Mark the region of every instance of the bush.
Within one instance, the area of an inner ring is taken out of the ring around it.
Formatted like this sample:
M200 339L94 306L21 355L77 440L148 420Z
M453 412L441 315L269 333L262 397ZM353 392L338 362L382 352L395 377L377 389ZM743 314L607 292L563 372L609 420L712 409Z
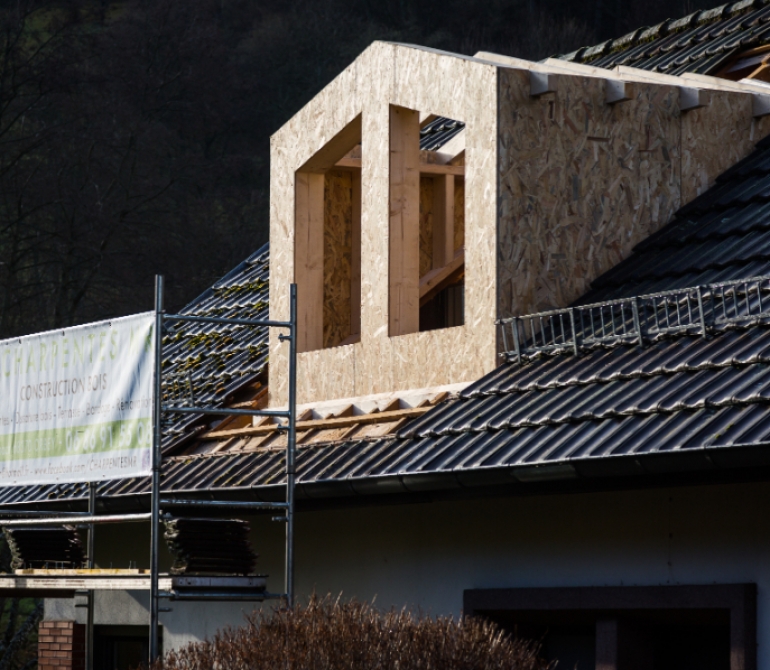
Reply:
M221 630L209 641L194 643L168 654L154 666L153 670L453 670L476 670L490 668L502 670L547 670L548 665L538 657L539 645L512 638L492 623L476 618L455 619L446 617L415 616L406 610L381 612L370 604L354 601L344 602L329 596L319 598L314 596L306 606L298 605L291 610L277 609L272 612L256 611L247 617L246 626Z

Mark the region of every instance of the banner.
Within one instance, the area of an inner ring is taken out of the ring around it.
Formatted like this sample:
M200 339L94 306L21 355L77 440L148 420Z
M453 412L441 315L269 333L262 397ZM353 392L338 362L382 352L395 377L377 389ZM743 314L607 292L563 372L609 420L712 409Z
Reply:
M0 486L84 482L149 475L151 471L154 360L153 347L154 313L150 312L93 324L0 341Z

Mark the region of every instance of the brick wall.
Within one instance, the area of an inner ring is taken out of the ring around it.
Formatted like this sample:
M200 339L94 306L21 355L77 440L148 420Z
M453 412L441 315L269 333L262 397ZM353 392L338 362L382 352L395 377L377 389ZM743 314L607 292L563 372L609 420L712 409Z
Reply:
M72 621L42 621L39 626L38 647L38 670L85 670L85 625L76 623Z

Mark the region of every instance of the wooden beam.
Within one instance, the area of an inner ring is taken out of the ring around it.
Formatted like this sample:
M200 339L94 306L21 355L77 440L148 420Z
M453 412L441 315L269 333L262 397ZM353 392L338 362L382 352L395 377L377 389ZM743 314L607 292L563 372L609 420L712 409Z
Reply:
M296 172L295 177L295 273L294 280L297 285L298 329L298 340L297 345L300 352L316 350L323 348L323 310L324 288L323 266L324 198L324 174Z
M420 173L430 175L443 175L464 176L465 172L465 165L436 164L432 163L421 163L419 167Z
M404 409L388 412L381 412L337 418L330 418L296 422L296 430L300 431L339 428L357 425L384 423L420 416L431 409L433 405ZM199 439L210 441L227 439L235 437L243 437L265 435L277 430L277 424L262 426L254 426L230 430L213 431L203 436Z
M464 263L464 250L457 251L452 260L443 267L432 270L422 277L420 281L420 306L424 305L441 290L455 279L455 275L463 269Z
M422 161L419 164L419 170L421 174L436 175L445 175L464 176L465 172L465 166L461 165L454 165L435 163L430 163ZM344 169L361 170L361 158L344 157L335 163L334 168Z
M419 331L419 182L420 178L419 121L419 112L396 106L390 106L389 234L389 335L396 336Z
M455 177L451 175L441 175L433 179L434 188L433 209L433 244L432 267L435 270L446 266L454 257L454 205Z
M303 172L323 172L330 169L354 147L361 142L362 130L362 119L360 114L325 144L304 164L298 169Z
M361 173L358 171L353 173L352 178L352 230L351 241L352 247L351 270L350 313L350 337L360 335L361 329Z

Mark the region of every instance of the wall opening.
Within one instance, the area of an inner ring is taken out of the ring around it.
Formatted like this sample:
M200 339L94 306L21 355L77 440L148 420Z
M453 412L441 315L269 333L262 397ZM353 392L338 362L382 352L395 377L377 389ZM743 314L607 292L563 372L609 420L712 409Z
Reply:
M390 106L390 184L389 331L391 336L462 325L464 321L464 232L465 210L464 202L465 144L464 124L460 121L424 114L404 107Z
M95 625L94 630L94 670L130 670L144 666L149 655L149 626L133 625ZM162 651L162 626L159 626L159 643Z
M298 286L298 351L303 352L354 343L360 339L361 278L360 273L361 227L361 166L362 156L361 119L360 114L295 173L295 281Z
M612 670L744 670L756 668L756 584L713 584L709 585L670 585L664 586L473 589L464 591L463 611L468 616L478 615L491 619L515 636L542 641L541 653L545 661L558 660L559 666Z

